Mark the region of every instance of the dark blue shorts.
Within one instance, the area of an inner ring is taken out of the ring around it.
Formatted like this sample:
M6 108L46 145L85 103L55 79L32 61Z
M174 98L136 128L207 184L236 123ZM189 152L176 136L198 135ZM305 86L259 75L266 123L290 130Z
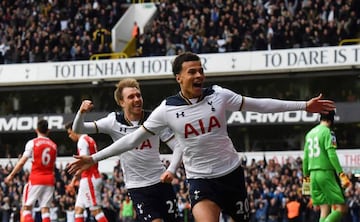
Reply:
M188 181L190 185L189 191L190 193L191 205L192 207L197 203L202 200L207 199L212 201L216 203L222 210L226 214L230 216L237 222L245 222L249 221L249 204L247 196L247 191L245 186L244 169L240 166L232 172L227 175L218 178L208 179L189 179Z
M178 210L177 201L175 193L171 184L165 183L159 183L154 185L146 187L129 189L128 191L136 209L137 215L140 222L147 221L145 222L151 221L157 218L162 218L166 222L178 222Z

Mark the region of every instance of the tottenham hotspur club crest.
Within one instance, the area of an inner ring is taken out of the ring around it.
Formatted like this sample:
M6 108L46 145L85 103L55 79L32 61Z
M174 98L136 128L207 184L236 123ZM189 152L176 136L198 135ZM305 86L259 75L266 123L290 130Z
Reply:
M214 113L215 109L214 106L212 104L213 102L212 101L208 101L207 104L211 106L211 111L213 111Z
M137 206L138 210L139 208L139 213L142 214L143 214L143 208L142 210L143 204L144 203L138 203Z
M194 193L195 196L194 197L195 200L199 199L200 190L199 192L199 190L195 190Z

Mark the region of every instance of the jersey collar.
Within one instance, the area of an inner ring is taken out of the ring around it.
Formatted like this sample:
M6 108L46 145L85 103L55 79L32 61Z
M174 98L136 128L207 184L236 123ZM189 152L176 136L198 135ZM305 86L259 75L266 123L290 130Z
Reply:
M201 96L197 99L196 103L198 103L203 100L206 96L210 95L215 91L211 88L203 88L202 91ZM184 96L181 91L177 94L189 105L193 104L192 103L189 99Z
M116 120L122 124L129 126L134 126L130 120L126 117L123 111L119 112L117 112L116 115ZM139 121L138 120L138 125L142 125L145 120L145 112L146 111L142 110L142 115Z

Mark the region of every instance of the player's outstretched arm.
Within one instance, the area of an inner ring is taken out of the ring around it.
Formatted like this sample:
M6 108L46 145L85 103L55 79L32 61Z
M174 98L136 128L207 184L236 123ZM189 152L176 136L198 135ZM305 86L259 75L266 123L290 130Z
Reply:
M241 110L246 111L251 111L263 113L278 112L294 111L299 110L304 110L308 112L317 113L327 113L330 111L335 109L335 103L330 100L325 100L321 99L323 94L320 95L311 99L307 101L296 101L284 100L268 98L260 98L244 97L243 104Z
M320 95L311 99L306 102L306 111L314 113L322 113L326 114L330 111L335 109L336 107L334 101L322 99L322 94L318 94Z
M141 127L133 132L126 135L107 147L104 148L98 152L89 156L73 156L77 159L68 165L68 172L73 174L77 172L77 171L81 171L85 170L89 168L96 163L100 161L108 158L112 156L116 156L121 154L129 150L133 149L139 144L144 141L148 138L153 135L142 127Z

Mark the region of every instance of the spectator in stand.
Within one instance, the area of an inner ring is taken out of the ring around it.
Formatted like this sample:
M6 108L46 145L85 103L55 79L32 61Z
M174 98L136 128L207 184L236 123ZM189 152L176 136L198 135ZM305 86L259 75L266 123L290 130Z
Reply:
M10 199L9 197L5 197L4 199L3 197L3 202L1 202L0 211L1 217L2 215L2 219L1 221L3 222L10 221L11 216L11 212Z
M257 222L267 222L267 217L268 205L269 205L266 199L260 199L257 204L257 208L256 210L255 217Z
M360 221L360 183L358 183L354 190L348 190L347 193L347 204L349 207L349 213L347 218L352 218L347 221L355 222Z
M201 48L201 44L205 38L223 39L230 44L224 49L228 51L262 50L265 48L256 44L250 44L249 37L245 38L246 33L252 33L251 39L255 42L257 37L261 33L265 36L272 49L309 47L318 46L336 46L343 38L358 38L360 30L360 2L355 0L341 1L302 1L297 0L240 2L232 1L220 4L187 1L181 2L172 2L167 0L157 5L159 15L144 33L147 42L158 33L163 33L163 45L170 47L167 41L171 39L176 44L185 46L191 40L192 36L182 35L189 31L193 32L200 47L193 47L199 54L208 52L208 47ZM111 52L109 45L111 41L109 31L122 15L121 3L113 0L109 1L95 1L93 5L87 1L50 1L46 2L30 1L1 1L0 10L4 15L0 23L1 30L9 30L0 34L4 38L0 39L0 44L7 47L1 54L0 63L23 63L54 60L54 56L40 54L53 54L56 47L60 49L64 47L63 57L60 61L71 61L70 52L77 35L84 36L84 31L97 35L91 42L96 53ZM304 38L318 41L315 45L301 39L306 27L310 29L309 35ZM272 35L267 35L267 28L269 24L273 25L274 23L278 24ZM142 47L143 52L142 56L148 56L151 51L150 45L146 44ZM156 53L156 55L165 56L169 48ZM37 54L36 59L33 55L29 58L29 52ZM80 51L85 49L87 44L82 47ZM40 49L35 49L36 44Z
M300 209L301 205L299 201L297 199L298 196L297 196L296 192L291 192L289 198L288 197L288 201L286 204L287 218L289 222L301 222L300 217Z
M98 23L97 26L96 30L93 33L93 38L94 48L98 50L98 53L105 52L106 52L105 47L106 45L110 44L110 37L111 33L105 28L103 27L101 23Z
M135 208L133 202L128 195L125 195L125 200L122 201L120 211L120 217L122 220L122 222L133 222L136 218L136 213Z
M268 221L266 222L278 222L279 216L281 210L280 209L280 202L279 204L278 199L273 197L273 198L270 199L270 203L268 207L268 213L267 211L268 217Z
M133 26L132 33L132 37L136 39L139 37L140 33L140 29L136 21L135 21Z
M106 216L120 213L119 209L115 207L122 205L120 203L124 198L126 190L123 188L122 175L120 168L117 164L114 168L113 175L117 175L115 180L110 174L108 179L104 179L104 186L110 188L106 192L106 196L110 195L110 199L103 203L104 211ZM278 174L277 179L270 180L267 172L258 171L256 177L261 178L265 178L262 182L259 178L256 183L263 183L270 184L270 187L279 187L279 189L270 188L269 191L278 197L279 209L280 214L278 221L287 221L280 215L284 210L284 205L282 205L282 196L290 196L289 190L292 185L295 178L291 175L291 180L280 179L283 175L281 168L283 166L278 163L274 163L279 167L275 167ZM26 183L27 171L24 169L17 174L17 183L10 186L0 186L0 203L6 197L10 197L11 209L11 214L15 215L14 221L21 221L15 218L19 216L19 211L21 207L20 195L22 191L22 187ZM54 195L54 203L58 208L58 222L65 222L65 211L68 207L69 203L75 204L75 199L65 192L65 186L71 182L71 176L65 176L62 181L58 180ZM193 221L187 207L190 207L183 165L176 172L177 177L173 181L173 187L177 194L178 202L182 204L178 206L184 209L182 217L184 220ZM343 222L359 222L357 218L351 219L353 211L357 217L359 212L355 204L360 193L359 179L352 177L352 187L347 189L346 196L348 196L349 210ZM302 197L297 194L299 201L306 203L305 215L302 221L319 221L319 209L313 206L311 200L307 197ZM249 176L251 171L255 168L260 168L260 162L255 160L252 164L244 165L245 169L245 174ZM3 178L11 172L11 162L10 164L0 167L0 178ZM254 199L250 198L250 209L254 209L254 201L258 202L260 197ZM56 168L57 174L62 175L66 175L66 172L61 168ZM120 222L120 217L111 217L111 221ZM251 183L247 181L247 189L250 190ZM292 168L298 168L294 164ZM267 218L270 218L270 211ZM301 178L301 174L296 176ZM121 201L116 201L119 197ZM2 217L0 213L0 222ZM256 222L254 219L250 222ZM270 209L271 202L268 209Z

